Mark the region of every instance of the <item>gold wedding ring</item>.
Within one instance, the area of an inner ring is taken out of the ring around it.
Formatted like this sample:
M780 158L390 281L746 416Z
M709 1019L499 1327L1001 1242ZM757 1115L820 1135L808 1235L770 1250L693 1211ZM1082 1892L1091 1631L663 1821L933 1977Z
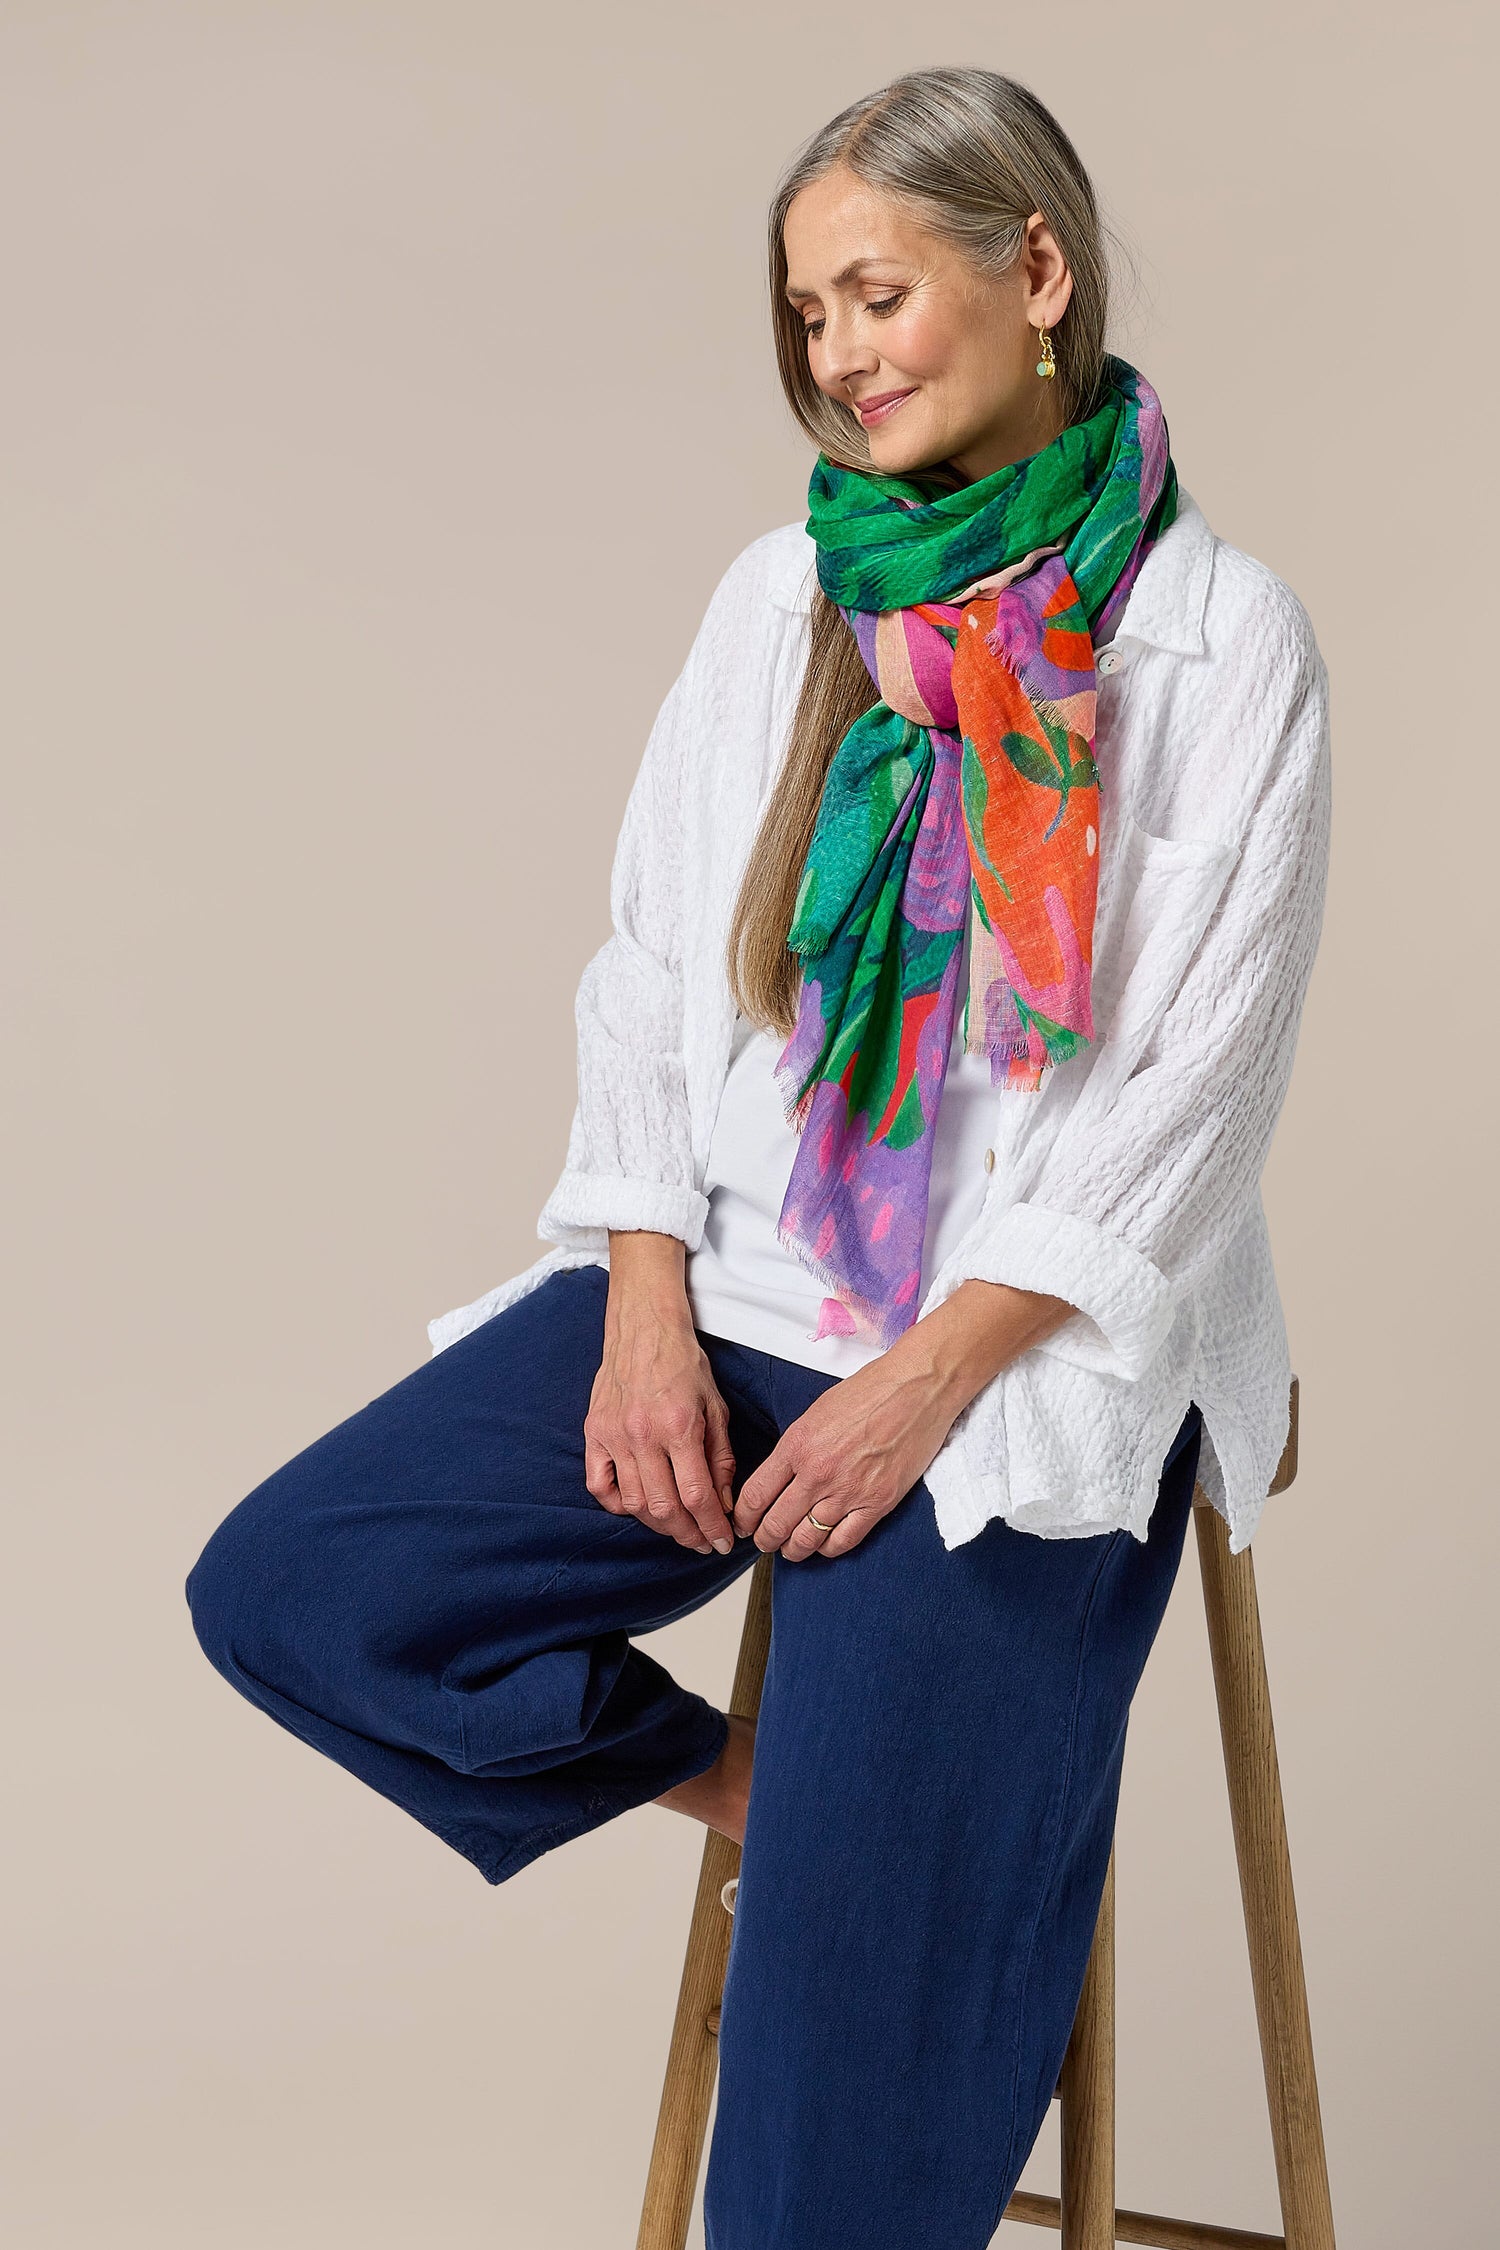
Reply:
M810 1509L807 1520L819 1530L825 1532L830 1532L834 1527L822 1523Z

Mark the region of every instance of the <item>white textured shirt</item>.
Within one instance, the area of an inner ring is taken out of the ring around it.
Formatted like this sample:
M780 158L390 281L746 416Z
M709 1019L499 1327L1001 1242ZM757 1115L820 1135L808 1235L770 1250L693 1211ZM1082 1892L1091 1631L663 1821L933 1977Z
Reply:
M1193 1399L1205 1421L1200 1478L1239 1552L1250 1539L1287 1435L1290 1360L1258 1184L1289 1076L1322 914L1331 816L1327 673L1305 608L1272 571L1216 536L1184 490L1177 517L1147 555L1098 670L1100 865L1092 983L1095 1040L1032 1092L994 1090L994 1166L976 1216L925 1286L922 1315L971 1277L1058 1296L1078 1309L1054 1334L1003 1369L963 1410L925 1474L942 1540L952 1549L997 1516L1040 1536L1075 1537L1124 1528L1144 1538L1166 1449ZM785 752L806 654L815 547L800 520L757 537L728 566L651 731L624 815L611 882L613 933L585 968L577 993L578 1091L564 1169L537 1222L548 1252L486 1295L429 1323L439 1351L566 1266L608 1262L608 1230L659 1230L697 1248L709 1209L703 1178L737 1018L724 964L728 925L749 845Z

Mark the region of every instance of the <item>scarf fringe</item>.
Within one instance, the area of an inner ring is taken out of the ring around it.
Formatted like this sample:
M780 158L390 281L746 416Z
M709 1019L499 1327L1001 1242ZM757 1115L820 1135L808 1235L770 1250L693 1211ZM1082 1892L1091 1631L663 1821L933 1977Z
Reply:
M825 1292L843 1305L886 1350L915 1322L921 1289L915 1293L910 1306L886 1307L851 1290L845 1278L840 1276L799 1237L778 1220L776 1232L778 1243L801 1264ZM899 1318L899 1326L888 1326L893 1315Z
M773 1078L788 1123L799 1136L805 1127L818 1086L826 1081L819 1075L815 1075L803 1091L798 1092L798 1075L787 1065L783 1056L773 1068Z
M1032 1063L1029 1045L1018 1047L1011 1041L992 1046L982 1041L977 1046L965 1045L965 1054L985 1055L990 1059L992 1084L999 1090L1028 1094L1040 1092L1059 1064L1049 1055L1039 1066ZM1005 1065L1005 1075L1001 1078L995 1078L995 1065L998 1060ZM1021 1066L1021 1075L1016 1075L1017 1065Z

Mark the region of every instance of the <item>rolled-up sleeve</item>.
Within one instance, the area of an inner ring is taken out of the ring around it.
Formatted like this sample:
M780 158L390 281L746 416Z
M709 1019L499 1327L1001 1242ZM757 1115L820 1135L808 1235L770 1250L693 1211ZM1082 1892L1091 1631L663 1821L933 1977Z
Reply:
M1103 1113L1075 1111L1041 1161L1021 1200L977 1223L955 1279L979 1278L1062 1298L1078 1311L1040 1347L1131 1382L1142 1376L1168 1335L1183 1297L1233 1242L1256 1191L1290 1078L1304 999L1319 938L1329 851L1331 787L1327 673L1304 611L1280 582L1274 625L1292 641L1253 717L1271 745L1234 863L1203 934L1140 1057Z

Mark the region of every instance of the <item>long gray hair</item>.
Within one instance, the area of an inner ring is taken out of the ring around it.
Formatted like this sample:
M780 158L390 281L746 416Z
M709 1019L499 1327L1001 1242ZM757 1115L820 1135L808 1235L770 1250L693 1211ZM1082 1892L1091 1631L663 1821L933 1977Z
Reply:
M1021 254L1026 222L1035 210L1043 212L1072 274L1072 296L1054 334L1057 403L1065 426L1088 416L1101 390L1109 294L1108 239L1090 179L1062 126L1029 89L1004 75L981 68L948 67L909 72L848 106L810 138L782 174L767 215L771 307L778 371L792 412L817 447L838 464L869 469L868 440L854 412L819 389L809 369L803 317L788 301L784 225L789 205L802 188L840 165L956 245L977 271L992 278L1008 272ZM879 698L850 631L836 606L814 588L808 661L784 763L750 852L730 928L727 969L736 1004L751 1019L786 1036L794 1028L801 969L785 943L829 763L848 726Z

